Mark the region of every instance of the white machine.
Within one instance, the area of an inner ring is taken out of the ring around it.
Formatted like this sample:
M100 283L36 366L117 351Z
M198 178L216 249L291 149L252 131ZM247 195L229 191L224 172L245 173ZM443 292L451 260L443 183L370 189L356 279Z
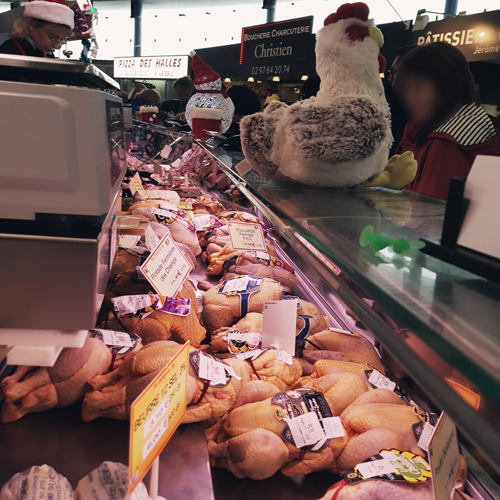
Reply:
M3 112L0 127L0 274L0 345L17 345L9 354L9 363L46 359L48 364L54 362L61 347L82 345L87 330L94 327L118 244L115 220L121 209L121 182L126 170L122 100L105 89L116 89L118 85L92 65L38 58L7 56L0 55L0 108ZM51 348L50 355L42 357L42 349Z

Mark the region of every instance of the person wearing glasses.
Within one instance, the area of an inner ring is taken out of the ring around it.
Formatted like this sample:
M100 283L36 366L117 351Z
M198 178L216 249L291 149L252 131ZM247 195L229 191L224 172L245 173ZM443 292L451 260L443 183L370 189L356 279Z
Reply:
M61 47L72 34L74 26L74 12L64 0L31 0L25 3L23 18L15 21L10 38L0 46L0 53L24 56L45 57L54 58L53 51Z

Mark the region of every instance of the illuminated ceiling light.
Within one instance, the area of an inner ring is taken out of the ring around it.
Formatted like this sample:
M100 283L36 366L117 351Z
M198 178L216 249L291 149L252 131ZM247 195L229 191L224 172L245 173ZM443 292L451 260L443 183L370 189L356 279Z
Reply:
M262 81L257 81L257 83L262 84Z
M308 78L308 75L303 75L301 78L302 81L304 81L308 80L309 76Z
M484 30L483 32L479 33L478 35L479 37L483 37L485 34Z
M272 78L272 81L278 82L280 81L280 77L278 76L276 76Z
M224 81L226 83L231 83L231 79L229 78L225 78Z
M379 77L380 75L380 78L384 79L382 78L385 78L385 74L384 73L380 73Z
M246 80L249 82L254 82L255 81L253 77L250 77Z

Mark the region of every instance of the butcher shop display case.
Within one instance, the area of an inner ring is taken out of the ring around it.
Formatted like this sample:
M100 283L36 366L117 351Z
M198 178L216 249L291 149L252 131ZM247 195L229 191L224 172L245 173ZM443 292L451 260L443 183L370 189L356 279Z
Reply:
M396 254L389 243L404 238L410 242L441 237L445 202L412 192L379 188L339 190L273 183L252 170L241 153L216 146L225 143L221 137L196 142L190 135L134 121L126 176L130 180L146 162L150 168L142 176L193 200L198 195L214 198L226 210L242 210L260 219L284 269L292 268L298 284L292 294L317 306L335 331L360 334L374 344L389 378L398 384L400 393L426 412L446 413L458 427L460 447L468 466L466 493L476 500L500 499L500 344L497 333L500 322L500 286L494 283L418 251ZM0 486L16 473L46 462L74 483L105 460L127 463L129 422L104 418L83 422L80 402L68 407L27 414L20 420L0 426ZM159 494L170 500L249 500L255 498L282 500L312 500L320 498L340 477L327 470L289 477L279 472L261 481L237 477L223 468L211 467L205 434L205 422L181 425L160 457ZM123 182L123 197L116 198L102 223L110 242L114 237L110 220L122 210L126 211L137 199ZM219 278L207 275L206 264L199 255L189 280L208 289L218 284ZM367 243L377 233L384 235L387 246L375 252ZM174 171L188 154L190 166L179 177ZM111 269L114 248L105 243L109 252L101 263ZM84 257L67 247L76 266Z
M494 499L500 496L500 468L500 348L498 329L500 322L500 288L498 284L420 252L410 255L397 254L388 247L377 252L360 244L361 233L368 226L394 241L404 237L409 241L441 238L446 202L407 190L399 191L382 188L347 190L324 189L294 184L279 184L263 178L247 164L242 153L218 149L211 140L202 144L231 182L256 210L273 224L286 244L281 247L291 263L311 285L312 301L328 308L333 321L337 320L337 327L370 335L378 342L395 379L435 409L447 412L459 428L464 452L488 471L489 478L479 466L476 473Z

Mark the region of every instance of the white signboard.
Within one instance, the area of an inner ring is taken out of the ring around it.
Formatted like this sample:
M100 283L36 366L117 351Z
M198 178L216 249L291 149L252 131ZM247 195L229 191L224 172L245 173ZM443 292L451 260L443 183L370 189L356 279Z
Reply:
M168 297L174 297L182 287L185 280L192 269L189 263L177 246L169 233L167 233L141 267L141 271L159 294Z
M295 356L296 327L297 311L296 302L293 300L281 300L279 301L268 301L264 302L262 336L262 344L263 348L275 346L281 351L285 351L291 356Z
M234 250L243 250L266 251L267 249L263 231L261 225L257 223L251 223L229 222L228 227L232 246Z
M138 78L161 79L175 79L183 77L188 74L188 67L189 57L185 55L183 56L165 56L143 57L119 57L114 59L114 78Z

